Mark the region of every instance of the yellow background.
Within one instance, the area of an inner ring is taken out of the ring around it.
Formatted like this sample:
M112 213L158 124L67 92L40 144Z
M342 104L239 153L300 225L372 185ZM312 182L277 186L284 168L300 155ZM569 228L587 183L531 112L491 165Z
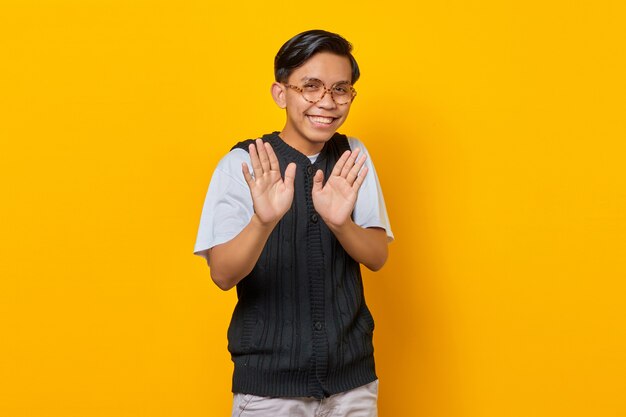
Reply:
M284 115L269 97L274 55L283 42L303 29L322 28L341 33L352 42L363 74L349 120L340 131L361 138L370 149L382 183L395 235L386 267L379 274L364 273L367 296L376 320L375 343L380 384L380 416L472 417L545 416L626 416L626 235L625 8L622 1L489 1L401 2L397 1L253 2L77 0L2 1L0 5L0 331L0 415L10 417L229 416L231 364L226 348L226 331L236 293L224 293L211 283L205 262L192 254L202 204L213 168L233 143L283 127Z

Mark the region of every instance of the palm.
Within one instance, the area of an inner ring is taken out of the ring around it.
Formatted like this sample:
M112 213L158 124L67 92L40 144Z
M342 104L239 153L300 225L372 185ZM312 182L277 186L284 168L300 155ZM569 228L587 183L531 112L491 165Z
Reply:
M345 223L350 216L353 210L356 201L357 193L345 178L331 176L321 190L317 191L314 190L312 196L315 209L327 223L337 225Z
M250 190L255 212L261 222L268 224L274 223L281 219L291 206L294 194L295 163L290 163L286 168L284 181L281 175L278 161L270 144L257 139L256 144L250 144L249 151L254 177L250 173L246 163L242 163L242 171Z
M367 173L367 167L359 174L365 161L365 156L362 156L357 162L357 157L359 153L359 148L353 152L346 151L337 162L331 174L325 184L322 185L323 181L323 175L322 171L318 171L314 178L314 183L312 193L313 202L315 209L329 226L340 226L344 224L349 220L355 205L359 189L362 184Z
M286 186L281 176L279 171L271 171L268 173L264 173L261 178L255 176L255 185L250 188L255 212L263 223L268 223L280 218L290 208L294 195L293 187L290 188Z

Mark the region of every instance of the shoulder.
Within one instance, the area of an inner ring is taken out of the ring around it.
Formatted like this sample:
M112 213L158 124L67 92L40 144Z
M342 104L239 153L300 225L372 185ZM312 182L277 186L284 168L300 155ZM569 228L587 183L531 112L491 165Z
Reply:
M350 136L347 136L348 143L349 143L352 148L357 147L364 149L365 149L365 145L363 141L362 141L358 138Z
M275 132L262 135L261 137L254 139L249 139L236 143L231 149L231 151L235 149L242 149L246 151L247 152L250 144L254 144L257 139L261 139L265 142L269 141L273 137L277 136L278 132L276 130Z
M368 160L369 158L369 153L366 146L365 146L364 142L357 138L348 136L347 138L351 150L360 149L361 153L368 155Z
M256 139L246 139L248 140L241 141L235 144L231 149L232 152L232 150L241 149L247 152L249 145L254 143Z
M246 150L239 148L234 148L229 152L219 161L215 170L215 174L224 174L238 178L240 177L243 161L250 165L250 158L249 154Z
M249 144L254 144L257 139L246 139L235 144L230 150L219 162L217 166L217 170L221 170L227 172L241 172L241 163L243 162L250 163L249 148ZM266 134L260 137L266 142L272 134Z

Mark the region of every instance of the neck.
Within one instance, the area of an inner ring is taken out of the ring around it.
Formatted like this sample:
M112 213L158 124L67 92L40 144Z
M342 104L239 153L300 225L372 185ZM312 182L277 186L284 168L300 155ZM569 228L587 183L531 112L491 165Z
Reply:
M286 143L303 154L308 156L317 154L322 150L324 146L326 141L320 142L312 142L304 138L299 134L286 126L279 134L279 137Z

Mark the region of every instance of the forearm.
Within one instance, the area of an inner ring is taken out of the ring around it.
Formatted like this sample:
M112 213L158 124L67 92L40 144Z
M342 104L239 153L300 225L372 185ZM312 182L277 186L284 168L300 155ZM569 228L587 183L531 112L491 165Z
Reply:
M348 222L341 226L335 226L329 225L329 227L348 254L356 261L364 265L370 270L375 271L380 270L387 260L388 250L387 236L385 230L381 228L364 228L357 225L350 219Z
M213 247L209 252L209 264L211 276L216 285L223 290L228 290L235 286L238 282L251 272L259 257L269 236L277 223L265 224L261 222L256 214L254 214L247 226L235 237L229 241Z

